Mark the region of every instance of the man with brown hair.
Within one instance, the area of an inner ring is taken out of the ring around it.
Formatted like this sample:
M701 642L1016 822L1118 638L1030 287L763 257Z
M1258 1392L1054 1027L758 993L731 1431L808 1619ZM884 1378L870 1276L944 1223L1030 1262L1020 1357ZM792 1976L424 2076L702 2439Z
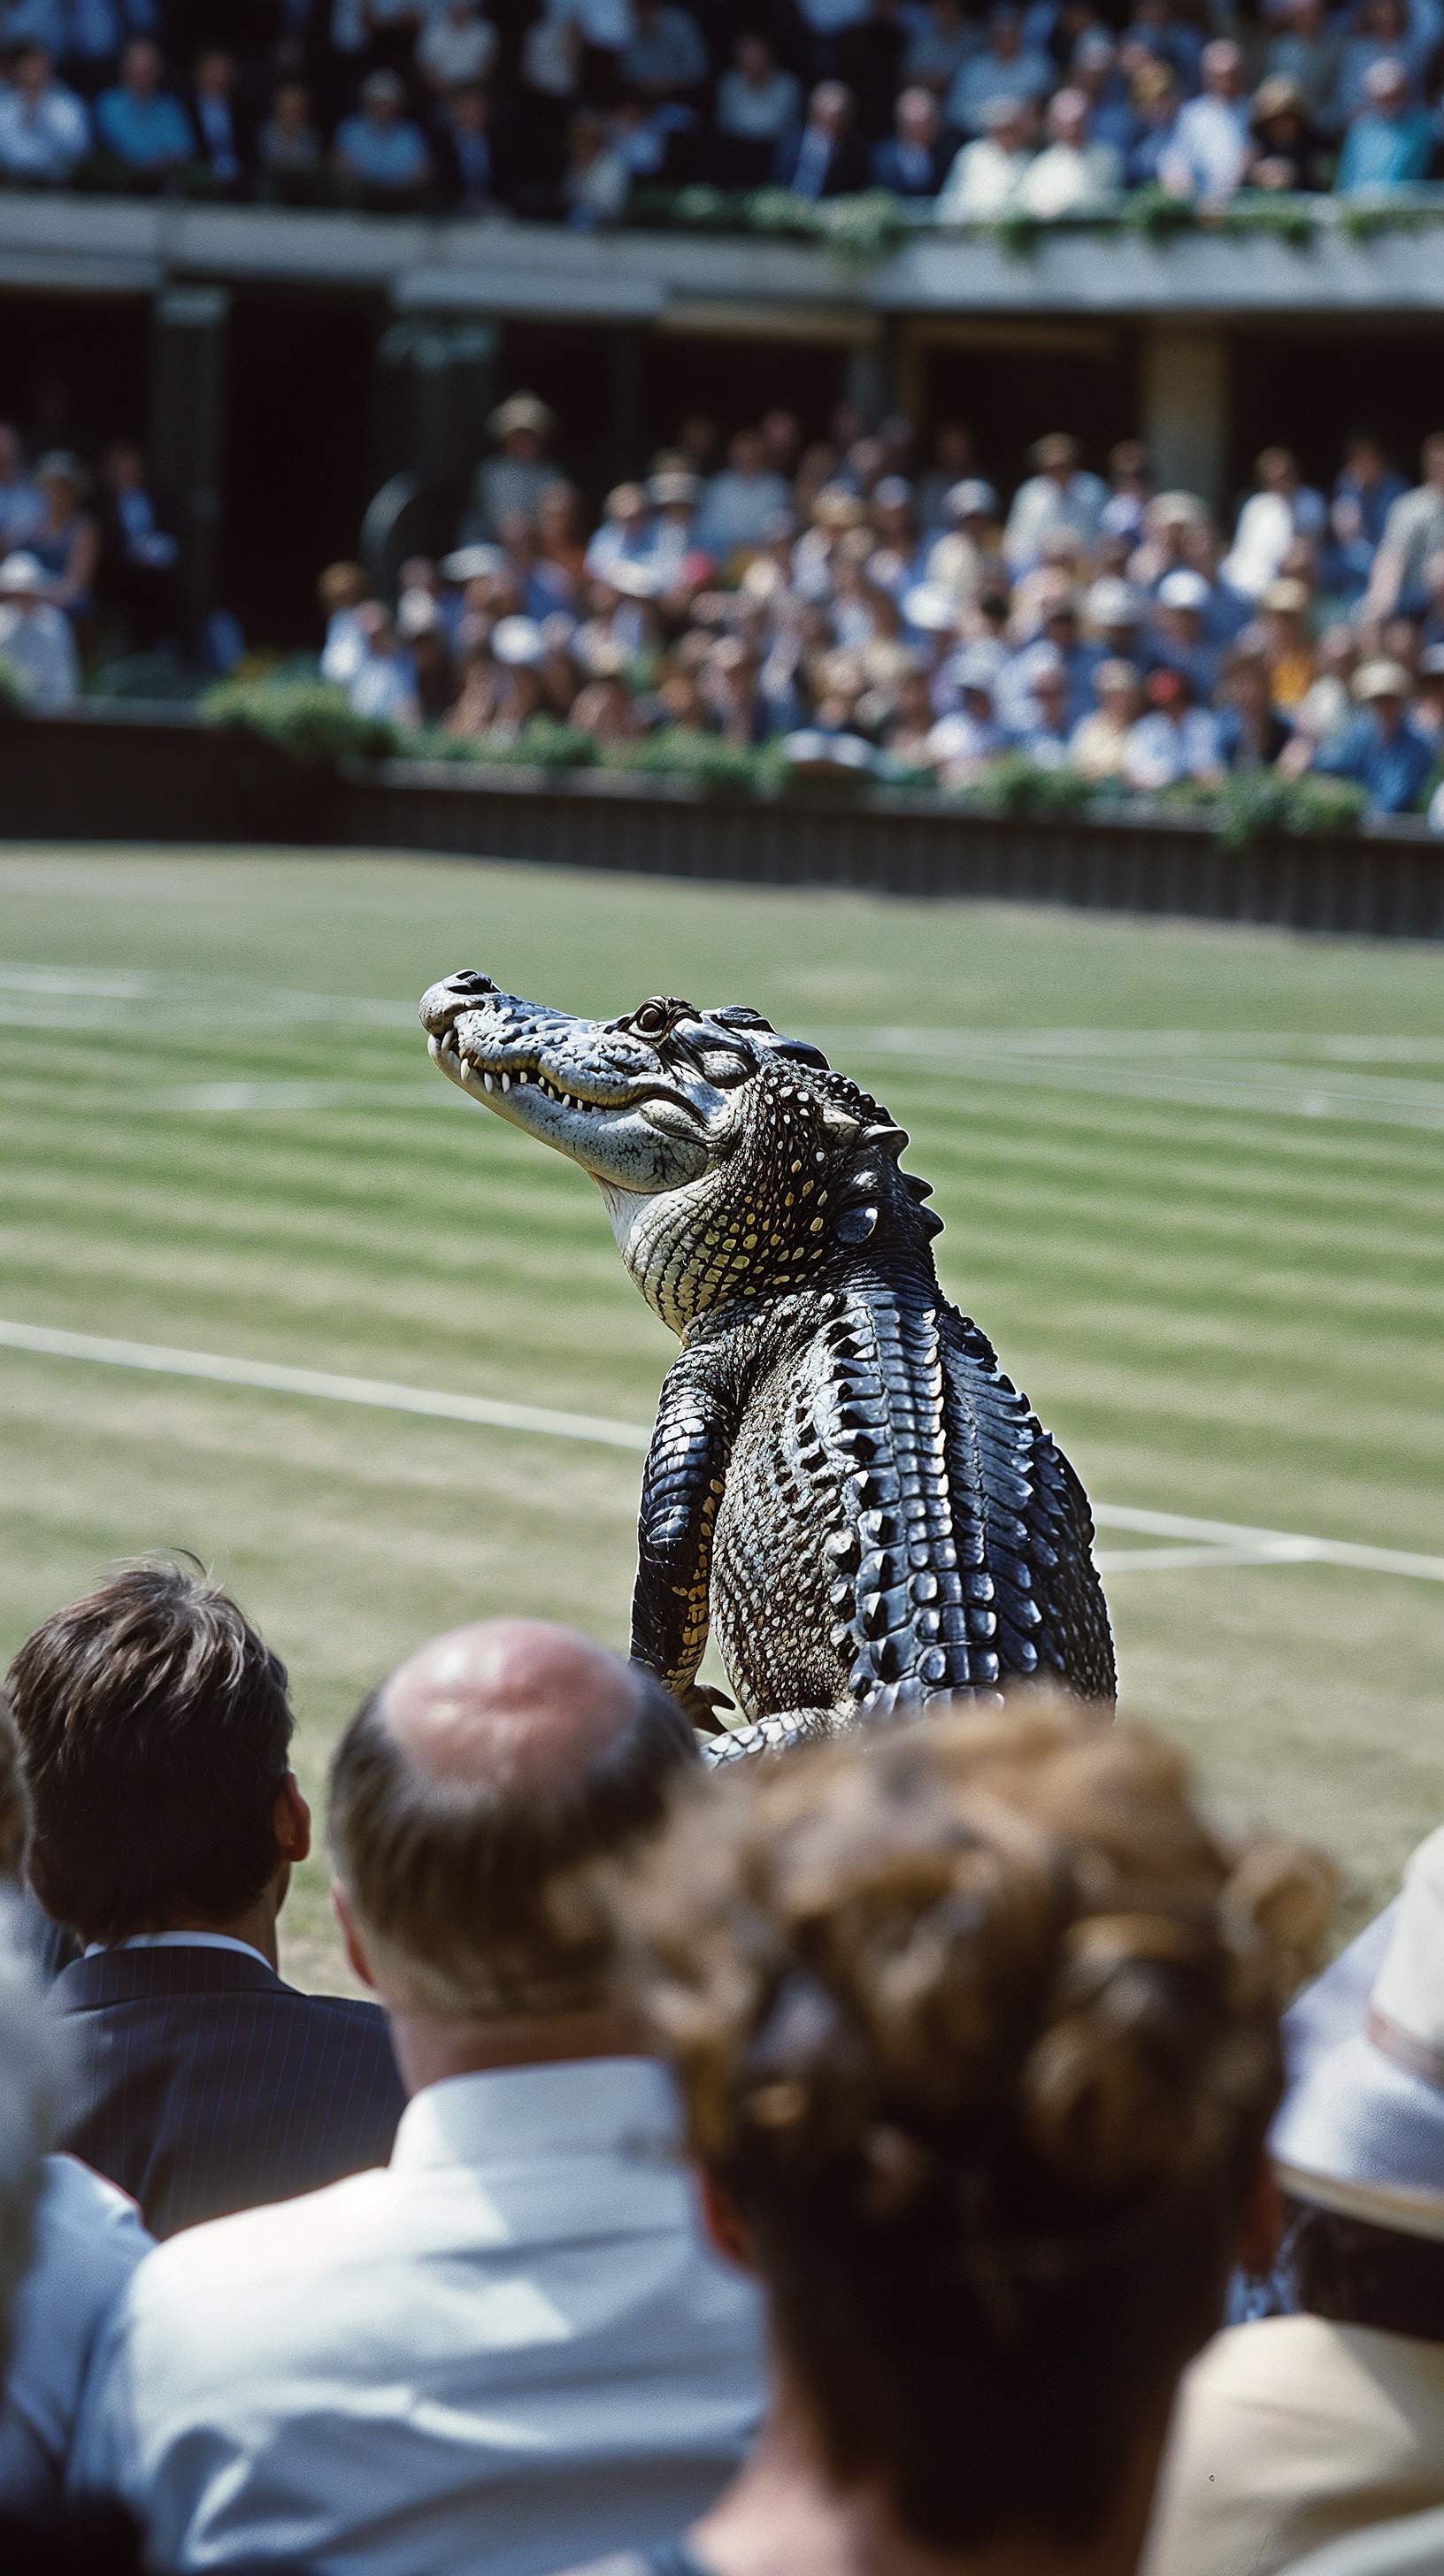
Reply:
M8 1679L34 1814L27 1874L42 1908L86 1945L51 1987L52 2008L65 2018L78 2078L77 2104L62 2143L132 2195L156 2235L311 2188L386 2159L403 2101L383 2018L371 2004L299 1993L277 1974L277 1920L294 1868L309 1852L310 1818L288 1759L292 1722L285 1671L226 1593L186 1566L148 1562L127 1568L38 1627L17 1654Z
M332 1761L330 1811L337 1907L354 1967L382 1996L409 2099L388 2170L200 2231L151 2258L99 2356L77 2454L80 2494L125 2503L142 2525L148 2564L218 2570L289 2556L338 2576L365 2569L391 2576L531 2576L675 2527L716 2493L745 2448L757 2412L762 2370L752 2290L704 2248L686 2182L674 2159L671 2091L612 2002L606 1887L660 1828L673 1790L700 1762L691 1728L657 1682L564 1628L500 1620L439 1638L401 1667L355 1716Z

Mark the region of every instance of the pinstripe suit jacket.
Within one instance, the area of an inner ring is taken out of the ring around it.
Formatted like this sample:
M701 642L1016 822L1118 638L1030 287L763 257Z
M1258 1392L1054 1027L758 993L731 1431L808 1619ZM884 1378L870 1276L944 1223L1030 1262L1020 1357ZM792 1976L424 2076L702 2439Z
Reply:
M49 2007L64 2018L78 2075L78 2109L59 2143L133 2196L153 2234L162 2239L203 2221L300 2194L388 2160L404 2100L383 2014L370 2003L300 1993L259 1959L236 1950L168 1947L98 1952L64 1967L49 1990Z

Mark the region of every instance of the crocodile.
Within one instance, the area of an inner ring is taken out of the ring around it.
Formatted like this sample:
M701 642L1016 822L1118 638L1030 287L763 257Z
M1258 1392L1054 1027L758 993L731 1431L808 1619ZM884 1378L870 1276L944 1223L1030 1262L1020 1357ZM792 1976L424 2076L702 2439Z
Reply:
M781 1035L757 1010L654 996L618 1020L594 1021L502 992L484 972L464 969L431 987L420 1005L432 1060L468 1097L575 1162L600 1186L621 1258L648 1304L683 1344L663 1386L642 1483L631 1655L662 1678L722 1759L768 1750L958 1694L993 1697L1015 1679L1051 1679L1084 1701L1112 1704L1116 1679L1109 1621L1091 1554L1093 1526L1081 1481L999 1364L983 1331L946 1300L935 1274L930 1186L900 1165L908 1138L883 1107L808 1042ZM697 1678L711 1629L745 1722L729 1726L720 1713L734 1704Z

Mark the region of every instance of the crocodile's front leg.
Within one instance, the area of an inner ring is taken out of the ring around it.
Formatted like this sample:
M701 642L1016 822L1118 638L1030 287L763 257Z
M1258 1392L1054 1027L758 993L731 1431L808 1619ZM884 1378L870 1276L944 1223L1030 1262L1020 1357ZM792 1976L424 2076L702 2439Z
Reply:
M718 1383L717 1367L703 1353L684 1351L665 1378L644 1474L639 1521L639 1552L632 1620L631 1657L656 1672L697 1727L717 1731L716 1706L732 1704L694 1681L708 1637L710 1573L714 1525L738 1419L737 1407Z

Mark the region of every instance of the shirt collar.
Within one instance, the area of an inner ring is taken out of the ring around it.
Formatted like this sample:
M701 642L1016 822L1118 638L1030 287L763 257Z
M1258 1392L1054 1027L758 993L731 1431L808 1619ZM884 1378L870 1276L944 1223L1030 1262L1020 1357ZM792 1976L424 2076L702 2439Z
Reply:
M472 2167L521 2158L642 2154L672 2163L678 2139L677 2105L670 2078L661 2065L646 2059L617 2057L492 2070L445 2079L414 2096L401 2118L391 2161L396 2168Z
M82 1954L87 1958L116 1951L186 1947L233 1951L257 1959L269 1970L271 1963L252 1945L233 1936L197 1930L172 1930L129 1936L115 1943L90 1943Z

